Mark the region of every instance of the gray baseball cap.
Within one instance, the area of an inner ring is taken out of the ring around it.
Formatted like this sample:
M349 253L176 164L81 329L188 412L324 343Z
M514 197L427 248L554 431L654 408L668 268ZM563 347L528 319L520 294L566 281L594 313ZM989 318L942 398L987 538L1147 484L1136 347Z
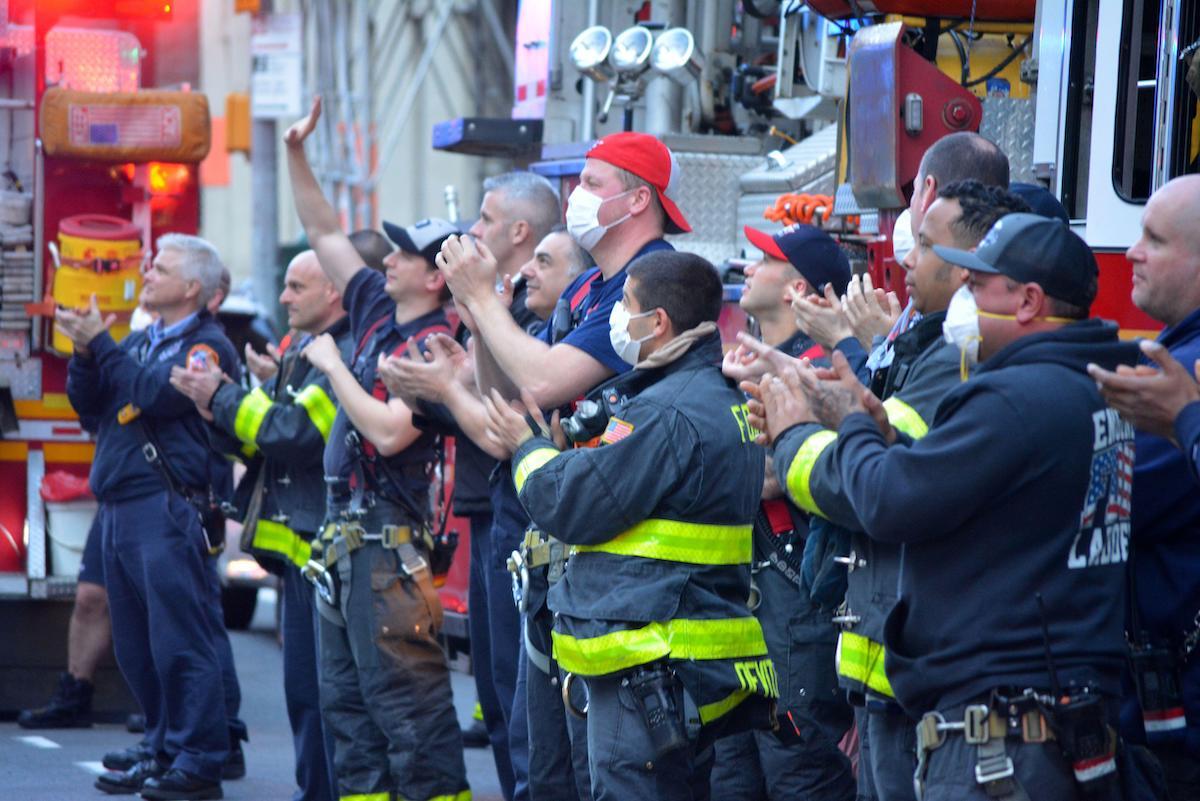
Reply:
M1059 220L1028 213L1012 213L998 220L973 252L936 245L932 249L943 260L976 272L999 274L1023 283L1038 283L1048 296L1084 308L1089 308L1097 292L1098 267L1091 250L1084 241Z
M402 251L424 257L431 265L435 263L435 258L443 243L449 236L461 233L457 226L443 218L427 218L405 227L384 221L383 228L389 239Z

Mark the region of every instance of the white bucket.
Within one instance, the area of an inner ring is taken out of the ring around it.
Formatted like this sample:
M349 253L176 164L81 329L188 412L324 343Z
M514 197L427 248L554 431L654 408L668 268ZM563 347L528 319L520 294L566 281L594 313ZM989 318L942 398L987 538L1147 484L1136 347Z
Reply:
M88 499L65 502L45 502L48 515L47 533L49 542L50 568L49 573L55 576L76 577L79 571L88 534L98 506L95 500Z

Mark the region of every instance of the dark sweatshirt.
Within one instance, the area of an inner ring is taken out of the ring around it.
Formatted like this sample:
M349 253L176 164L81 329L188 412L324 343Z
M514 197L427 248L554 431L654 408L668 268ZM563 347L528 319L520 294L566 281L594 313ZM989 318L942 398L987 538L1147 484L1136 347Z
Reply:
M866 531L875 539L904 544L898 602L886 623L887 672L898 700L913 717L977 698L998 687L1050 689L1043 619L1061 685L1091 683L1101 691L1116 696L1125 659L1123 620L1133 446L1133 429L1106 406L1084 368L1091 361L1109 369L1136 361L1137 346L1117 340L1117 327L1096 319L1019 339L988 359L974 378L946 395L925 438L888 447L869 416L851 414L840 427L836 454L849 498Z

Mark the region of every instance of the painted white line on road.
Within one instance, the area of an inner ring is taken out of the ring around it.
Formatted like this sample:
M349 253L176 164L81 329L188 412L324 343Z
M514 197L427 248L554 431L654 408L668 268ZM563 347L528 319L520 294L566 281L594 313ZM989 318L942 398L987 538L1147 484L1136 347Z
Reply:
M61 747L59 744L45 737L39 736L21 736L13 738L33 747L45 749L56 749Z
M83 761L74 763L78 766L87 771L96 775L101 775L107 773L107 770L100 761Z

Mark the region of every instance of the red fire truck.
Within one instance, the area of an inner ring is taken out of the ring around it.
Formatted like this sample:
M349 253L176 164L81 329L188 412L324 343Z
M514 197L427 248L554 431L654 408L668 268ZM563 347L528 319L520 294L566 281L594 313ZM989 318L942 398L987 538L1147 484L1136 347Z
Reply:
M89 516L86 498L72 500L71 486L82 486L95 451L64 395L69 342L54 331L52 317L55 304L80 306L94 293L102 307L119 315L114 335L124 335L140 289L140 271L150 244L164 232L197 233L199 220L198 162L207 154L210 131L206 98L188 90L199 74L197 4L160 0L10 0L0 24L0 192L0 483L0 631L4 632L5 658L0 661L0 712L12 711L50 693L54 673L65 665L66 625L77 567ZM97 677L97 712L128 709L126 693L111 663Z

